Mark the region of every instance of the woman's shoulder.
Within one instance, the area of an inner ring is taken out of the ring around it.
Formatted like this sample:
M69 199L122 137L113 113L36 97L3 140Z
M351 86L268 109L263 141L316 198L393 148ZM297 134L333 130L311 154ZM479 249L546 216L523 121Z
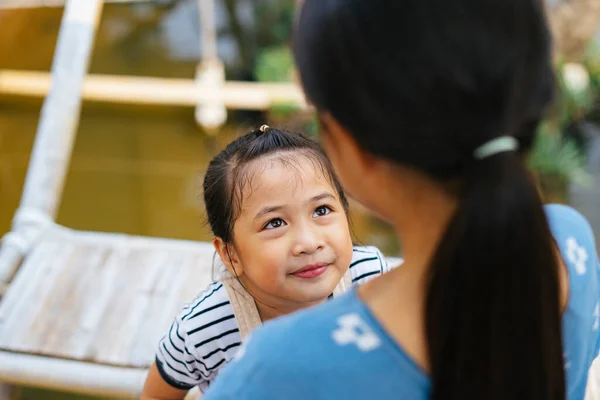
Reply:
M560 204L549 204L544 207L550 225L553 230L571 230L591 236L593 238L594 234L590 225L586 218L578 211L572 207Z
M337 374L347 364L340 362L339 357L335 352L335 327L339 325L338 318L356 311L355 295L352 291L316 307L291 314L265 323L250 334L229 366L224 370L205 396L209 399L250 398L272 399L279 398L285 393L286 398L294 398L306 388L296 382L294 377L304 377L316 370L335 370ZM294 393L287 393L294 386ZM310 384L315 389L315 381Z
M362 313L362 304L355 289L318 306L296 312L280 318L267 322L257 330L256 341L257 345L262 344L267 345L272 339L279 340L283 331L287 339L280 342L283 347L288 343L290 347L294 347L293 353L301 353L305 351L293 343L295 338L306 341L305 348L330 344L331 334L339 324L337 320L343 316ZM281 355L283 356L286 350L281 347ZM325 337L325 343L317 343ZM255 336L252 332L253 342Z
M375 322L354 290L318 306L266 323L250 335L235 359L222 373L206 395L206 399L250 398L273 399L284 398L288 399L363 398L371 397L380 398L403 398L421 399L420 395L427 392L428 381L426 376L418 371L414 363L394 346ZM399 378L393 381L384 378L390 374Z
M583 215L573 208L568 206L556 204L544 206L550 227L555 240L561 251L570 273L570 278L586 275L592 274L597 275L598 259L595 235L588 221Z
M565 365L568 370L567 379L567 387L570 398L583 398L585 390L585 384L590 366L598 351L600 307L600 268L594 235L590 225L584 216L574 209L563 205L547 205L545 209L552 233L559 248L568 272L569 288L569 297L566 309L562 316L563 322L563 346Z
M247 341L252 344L253 348L268 347L270 343L277 343L277 351L270 354L275 357L289 358L293 360L299 360L289 355L313 354L312 359L320 353L313 353L317 348L332 347L336 345L335 332L342 325L357 325L351 320L359 320L358 316L362 313L362 304L355 290L351 290L343 295L315 307L299 311L266 323L250 335L252 340Z

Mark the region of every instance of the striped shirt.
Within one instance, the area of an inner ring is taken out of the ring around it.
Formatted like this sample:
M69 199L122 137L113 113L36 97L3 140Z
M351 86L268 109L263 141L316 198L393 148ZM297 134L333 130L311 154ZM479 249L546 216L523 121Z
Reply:
M186 305L173 322L168 332L159 343L156 359L158 369L163 379L174 388L189 389L197 385L203 392L220 370L224 366L234 357L242 341L241 336L226 289L221 282L217 280L211 284L192 302ZM389 268L385 258L377 248L355 246L351 263L349 269L353 284L362 284L388 271Z

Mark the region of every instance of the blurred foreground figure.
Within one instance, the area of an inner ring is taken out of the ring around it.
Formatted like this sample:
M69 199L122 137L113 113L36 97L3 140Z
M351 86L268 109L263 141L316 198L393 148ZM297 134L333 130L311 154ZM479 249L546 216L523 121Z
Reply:
M599 264L591 228L585 219L571 208L556 205L544 206L524 160L544 111L551 101L553 81L549 34L542 3L536 0L305 0L300 11L293 49L305 93L317 110L322 127L321 140L345 188L358 200L396 226L406 262L393 271L325 305L268 324L253 334L240 359L222 373L204 399L499 399L583 399L590 364L598 353L599 303Z

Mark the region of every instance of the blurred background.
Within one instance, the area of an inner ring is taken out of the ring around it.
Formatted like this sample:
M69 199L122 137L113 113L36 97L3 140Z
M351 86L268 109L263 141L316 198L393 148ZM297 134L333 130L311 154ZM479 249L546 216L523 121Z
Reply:
M267 111L229 111L226 125L206 132L196 123L193 107L126 105L84 101L75 145L57 220L60 224L76 229L206 241L212 239L203 212L201 183L208 161L232 139L263 122L316 135L316 126L310 112L289 104L275 104ZM589 219L598 234L600 230L600 49L599 41L600 0L548 0L548 11L555 37L557 80L557 98L544 123L529 162L547 201L572 204ZM99 74L194 79L201 52L197 0L112 1L105 5L97 33L89 74ZM5 7L0 3L0 236L9 231L12 217L18 205L40 113L42 99L15 95L3 90L2 70L49 72L63 9L60 0L22 0L22 7ZM294 0L217 0L216 5L217 52L225 64L227 81L289 82L295 79L289 46L294 15ZM402 254L390 227L353 203L352 217L357 241L377 246L388 255ZM13 395L14 399L83 399L88 397L22 388Z

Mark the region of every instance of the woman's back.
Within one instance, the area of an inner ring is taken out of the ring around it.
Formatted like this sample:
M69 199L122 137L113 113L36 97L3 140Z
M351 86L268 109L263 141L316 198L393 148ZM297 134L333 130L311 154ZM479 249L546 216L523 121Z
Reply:
M207 396L207 400L227 398L238 399L329 399L333 398L354 399L370 398L385 399L428 399L430 394L430 382L427 374L385 330L359 297L356 290L344 297L321 306L265 325L264 329L257 331L245 346L234 368L225 371ZM553 235L559 247L569 274L569 297L567 307L563 315L566 386L569 400L583 399L588 370L599 349L599 335L600 265L591 228L579 213L565 206L553 205L545 207ZM515 331L526 330L528 326L514 327Z
M596 277L597 262L589 228L581 219L567 217L567 209L551 208L549 219L526 159L553 93L552 46L542 1L533 0L303 0L295 34L294 53L304 92L316 109L321 124L320 139L345 188L353 197L393 225L403 249L404 264L357 293L372 315L350 296L344 316L325 306L320 337L302 327L303 339L277 347L272 335L268 352L276 354L293 351L314 339L312 350L277 360L298 368L312 361L313 369L272 371L272 381L312 382L312 393L326 393L325 378L342 366L354 372L346 384L375 392L411 390L406 397L426 395L433 400L563 400L570 391L575 398L580 396L591 360L597 349L593 318L598 295ZM406 361L407 357L427 372L428 391L418 387L420 373ZM370 369L380 373L377 381L358 380ZM263 362L248 354L238 368ZM568 275L556 252L558 244L569 267ZM260 336L247 352L260 356L251 348L262 346ZM346 366L345 354L360 352ZM292 359L316 353L310 361ZM342 346L331 346L335 338Z

